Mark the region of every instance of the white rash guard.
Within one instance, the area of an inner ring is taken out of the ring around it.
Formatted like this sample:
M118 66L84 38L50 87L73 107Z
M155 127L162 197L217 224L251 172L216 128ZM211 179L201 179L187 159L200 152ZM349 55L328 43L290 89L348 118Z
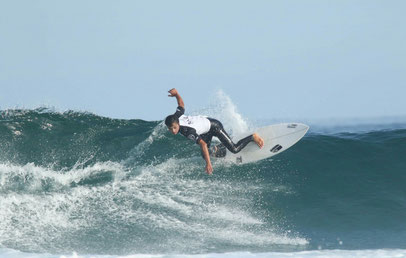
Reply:
M198 143L201 138L200 135L207 133L210 131L211 123L206 116L185 116L184 114L184 110L180 105L175 113L179 120L180 130L179 132L186 137Z

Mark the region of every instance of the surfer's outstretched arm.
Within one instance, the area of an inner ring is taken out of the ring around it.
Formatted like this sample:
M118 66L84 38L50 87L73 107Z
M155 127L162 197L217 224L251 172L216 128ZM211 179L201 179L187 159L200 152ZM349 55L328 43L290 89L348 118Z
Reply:
M213 170L212 165L210 159L208 148L206 142L204 140L200 139L199 144L201 148L203 156L206 162L206 173L210 174L208 175L212 174Z
M183 109L185 108L183 100L176 89L174 88L168 91L171 94L167 96L172 97L176 97L178 104L178 106L182 107Z

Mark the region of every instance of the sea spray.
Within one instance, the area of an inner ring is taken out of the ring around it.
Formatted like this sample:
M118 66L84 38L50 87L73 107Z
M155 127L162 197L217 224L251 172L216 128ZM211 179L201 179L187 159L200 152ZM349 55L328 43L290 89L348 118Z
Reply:
M207 108L199 110L187 111L194 115L200 114L208 116L216 119L221 121L227 131L232 137L241 135L250 132L254 127L249 121L248 119L243 117L238 111L237 107L232 101L230 97L222 90L219 90L215 92L212 100Z

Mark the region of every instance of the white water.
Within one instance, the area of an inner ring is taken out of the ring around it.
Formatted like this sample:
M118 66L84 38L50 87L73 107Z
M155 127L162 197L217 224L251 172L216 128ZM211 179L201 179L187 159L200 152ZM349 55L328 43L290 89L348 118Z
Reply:
M257 191L257 186L242 183L220 182L213 183L204 177L178 178L179 173L186 176L198 173L201 166L194 158L176 159L171 158L159 164L138 167L130 170L115 162L105 162L82 168L74 168L68 171L58 171L30 164L22 166L10 164L0 164L0 206L0 247L22 248L31 252L48 253L63 253L83 243L73 237L79 232L96 230L103 231L100 221L108 218L113 224L124 222L129 225L139 225L155 230L166 232L176 232L180 235L188 235L194 238L163 239L159 246L168 250L204 250L206 244L198 239L203 239L240 246L255 246L284 245L303 246L308 243L307 239L292 236L279 227L276 220L274 228L260 229L264 223L261 218L251 212L251 199L245 194ZM109 172L114 179L101 185L91 186L79 183ZM134 209L134 203L148 209ZM220 193L233 193L225 199ZM67 241L66 235L72 236ZM279 190L279 186L271 186ZM118 233L115 238L121 238ZM153 206L153 211L148 208Z
M96 255L85 255L87 256L78 255L74 253L70 255L61 255L39 254L25 253L9 249L0 250L0 258L21 258L25 257L36 258L282 258L286 257L301 258L372 258L399 258L406 257L406 250L396 249L393 250L389 249L365 250L323 250L315 251L287 252L285 253L281 252L259 253L242 252L218 254L216 253L193 255L186 254L174 255L153 255L139 254L124 256Z

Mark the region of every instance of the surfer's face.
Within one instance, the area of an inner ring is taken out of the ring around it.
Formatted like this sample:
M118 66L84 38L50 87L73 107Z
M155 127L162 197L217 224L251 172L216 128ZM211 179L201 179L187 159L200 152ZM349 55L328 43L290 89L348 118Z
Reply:
M168 126L169 131L173 134L176 135L179 131L179 124L177 123L173 123L169 128Z

